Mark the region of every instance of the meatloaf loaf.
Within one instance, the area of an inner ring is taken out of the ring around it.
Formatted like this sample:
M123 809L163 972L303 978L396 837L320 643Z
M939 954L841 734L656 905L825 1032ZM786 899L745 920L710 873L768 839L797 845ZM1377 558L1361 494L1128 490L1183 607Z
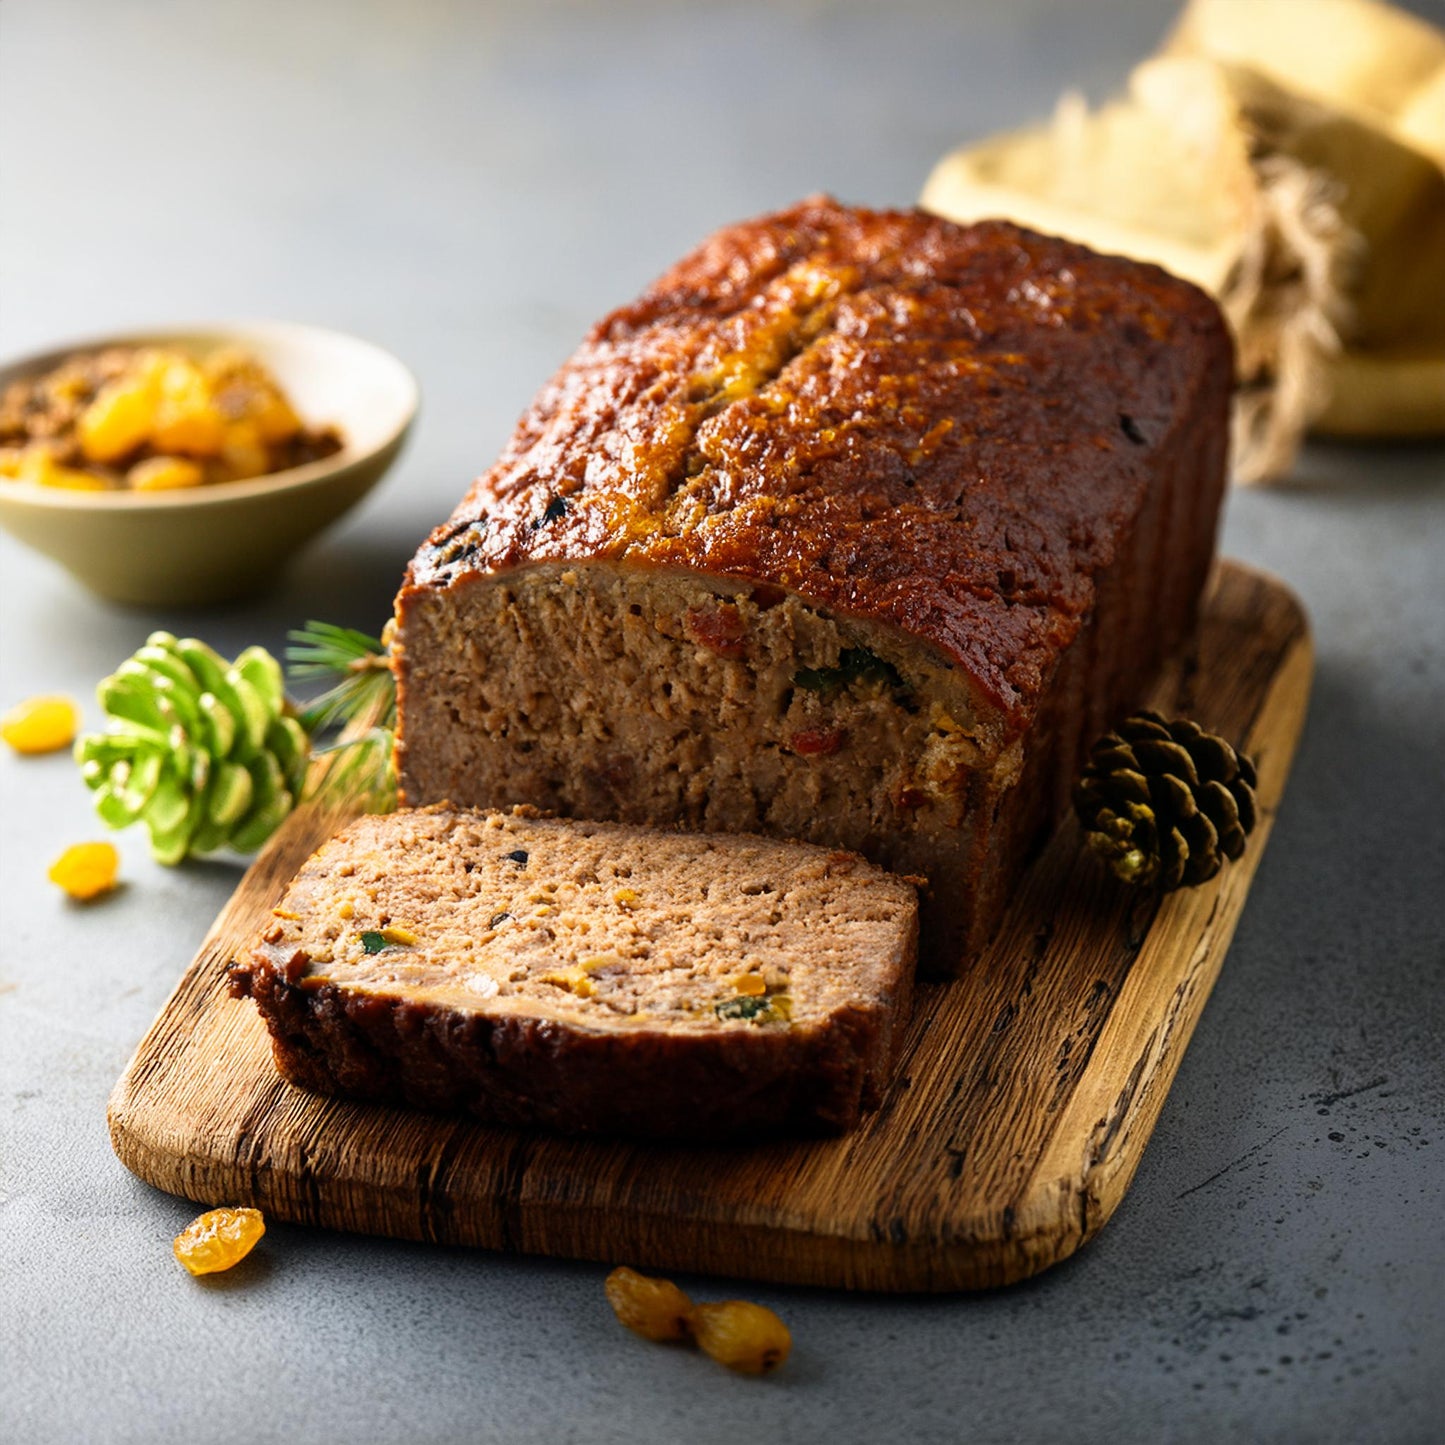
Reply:
M640 1137L710 1139L848 1128L880 1098L901 1033L916 959L917 899L912 887L855 855L757 837L698 835L544 818L527 809L491 814L442 806L356 820L320 849L299 873L249 957L234 967L239 992L251 992L268 1024L280 1070L293 1082L322 1091L472 1113L497 1122Z
M919 211L873 212L817 200L718 233L631 304L604 318L538 396L499 458L416 554L397 600L398 766L404 798L491 806L522 802L576 816L789 836L852 849L902 873L926 875L922 949L933 970L953 971L989 938L1031 845L1060 813L1086 744L1140 697L1161 659L1186 636L1211 560L1226 463L1232 346L1215 302L1161 270L992 221L965 227Z

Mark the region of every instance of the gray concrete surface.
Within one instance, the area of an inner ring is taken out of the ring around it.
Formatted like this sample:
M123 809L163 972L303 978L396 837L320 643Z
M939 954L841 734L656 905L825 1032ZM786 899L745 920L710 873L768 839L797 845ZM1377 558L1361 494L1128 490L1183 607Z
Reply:
M207 1286L178 1272L168 1242L193 1209L133 1181L108 1152L103 1105L111 1084L239 875L227 862L163 871L124 836L125 890L91 910L65 906L42 876L55 852L98 830L68 759L0 760L0 1440L20 1442L415 1441L1433 1441L1445 1438L1445 1170L1445 840L1445 454L1439 447L1317 448L1301 461L1296 486L1231 498L1225 548L1290 580L1312 611L1320 652L1315 700L1283 812L1227 963L1128 1200L1094 1245L1038 1282L984 1297L889 1299L756 1287L794 1328L796 1356L775 1380L736 1380L699 1357L645 1346L617 1328L602 1301L600 1267L458 1252L275 1226L249 1265ZM907 202L948 144L1040 113L1069 82L1102 94L1164 30L1169 0L973 3L496 6L453 3L200 4L9 0L0 12L0 351L8 355L72 334L169 319L270 314L348 327L393 348L417 370L427 398L416 441L387 485L254 606L181 618L112 610L12 542L0 538L0 705L42 688L83 695L156 624L183 625L231 652L312 616L376 627L411 546L491 456L534 388L594 318L717 224L825 188L862 201Z

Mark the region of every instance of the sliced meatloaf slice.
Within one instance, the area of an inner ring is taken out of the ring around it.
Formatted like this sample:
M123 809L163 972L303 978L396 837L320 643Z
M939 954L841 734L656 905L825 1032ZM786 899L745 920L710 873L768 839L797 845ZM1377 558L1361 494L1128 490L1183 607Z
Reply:
M934 971L956 970L989 939L1031 846L1060 814L1087 743L1141 697L1162 658L1186 637L1211 560L1226 463L1232 346L1216 304L1160 270L993 221L965 228L922 212L865 212L818 199L718 234L632 304L603 320L537 398L502 455L416 555L397 601L398 767L406 800L495 806L521 802L572 815L791 837L856 850L900 873L923 875L923 953Z
M270 1030L279 1068L295 1084L327 1092L470 1113L500 1123L633 1137L707 1139L846 1129L880 1099L901 1034L916 960L917 902L913 887L855 855L756 837L697 835L542 817L530 809L488 813L440 806L360 819L341 830L301 869L250 956L234 965L239 991L252 995Z

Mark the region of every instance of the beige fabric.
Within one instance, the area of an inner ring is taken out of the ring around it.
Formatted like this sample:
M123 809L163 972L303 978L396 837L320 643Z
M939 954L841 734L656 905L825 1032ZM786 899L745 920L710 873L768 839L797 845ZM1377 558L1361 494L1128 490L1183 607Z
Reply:
M1255 69L1286 89L1390 127L1445 75L1445 35L1425 20L1375 0L1190 0L1161 53L1204 57Z
M1078 97L1065 96L1050 124L960 150L939 163L922 193L924 206L963 221L998 214L1108 250L1159 263L1216 294L1237 336L1241 386L1235 426L1236 474L1243 481L1267 479L1287 473L1307 426L1355 435L1421 435L1445 428L1445 288L1445 35L1372 0L1255 0L1193 0L1159 56L1135 68L1126 95L1091 112Z

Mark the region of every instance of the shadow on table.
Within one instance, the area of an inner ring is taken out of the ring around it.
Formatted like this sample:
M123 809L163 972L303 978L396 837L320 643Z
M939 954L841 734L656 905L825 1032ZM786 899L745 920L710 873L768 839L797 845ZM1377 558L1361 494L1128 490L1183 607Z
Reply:
M310 618L355 627L372 635L378 635L392 612L393 599L422 532L383 541L370 537L343 537L321 543L306 552L293 563L272 590L247 603L232 604L228 612L243 608L255 622L259 635L296 627Z
M1378 503L1406 499L1445 485L1445 443L1439 437L1368 442L1337 440L1311 442L1304 448L1289 475L1271 484L1272 489L1287 493L1340 496L1352 494Z

